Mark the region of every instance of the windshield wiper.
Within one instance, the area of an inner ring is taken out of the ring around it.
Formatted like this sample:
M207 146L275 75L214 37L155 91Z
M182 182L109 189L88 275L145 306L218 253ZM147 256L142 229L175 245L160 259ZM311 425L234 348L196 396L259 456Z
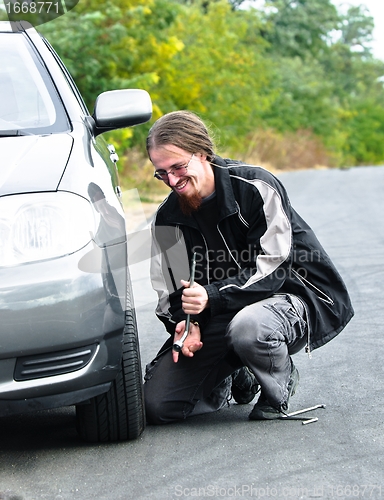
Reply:
M21 136L32 135L32 134L24 132L25 131L19 130L0 130L0 137L12 137Z

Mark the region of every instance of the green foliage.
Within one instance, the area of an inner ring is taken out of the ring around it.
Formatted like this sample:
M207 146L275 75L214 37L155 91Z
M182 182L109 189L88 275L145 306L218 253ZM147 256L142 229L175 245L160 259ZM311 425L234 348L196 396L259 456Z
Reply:
M316 56L323 51L327 49L327 41L331 32L338 28L339 18L335 7L330 0L267 0L267 6L272 7L266 17L269 23L273 25L273 28L265 34L266 38L271 44L271 53L289 57L299 57L304 58L309 55Z
M40 27L40 31L51 41L69 69L91 110L98 94L106 90L124 88L143 88L150 91L158 81L159 66L166 66L169 60L181 47L174 35L167 38L162 34L165 27L173 21L175 14L166 2L157 2L153 0L118 0L102 2L91 0L84 0L72 11L54 21ZM162 15L158 15L157 9L162 10Z
M189 109L195 111L210 124L221 151L232 152L244 157L251 154L260 159L267 144L271 144L270 151L275 151L275 162L268 156L266 163L278 166L292 164L312 166L319 164L332 165L375 164L384 163L384 93L383 88L384 62L373 59L369 45L372 38L373 19L363 7L352 7L344 14L338 12L330 0L269 0L263 10L257 10L242 0L100 0L82 0L73 10L57 19L39 27L55 47L73 75L91 111L98 94L106 90L121 88L145 88L151 95L154 106L153 121L164 113L178 109ZM122 173L129 182L138 184L139 162L131 158L144 153L145 137L150 123L139 127L110 133L107 139L114 142L121 158ZM292 143L305 159L302 163L294 154ZM151 182L149 173L145 185L148 191Z
M350 158L351 162L363 165L382 163L384 158L384 99L379 106L378 100L369 97L365 99L358 99L355 104L350 118L345 125L348 135L348 139L344 146L344 153L346 158Z
M175 23L168 31L176 31L183 45L183 50L177 53L173 59L171 67L163 74L153 95L161 113L177 109L189 109L198 113L209 122L219 126L222 140L226 145L231 145L256 127L261 126L260 118L263 111L269 107L272 97L269 88L271 76L271 65L264 56L266 43L256 31L260 21L255 12L238 11L233 12L226 1L213 2L202 12L201 3L181 10Z
M275 60L276 75L273 84L276 89L277 97L271 109L263 117L269 125L281 131L293 131L301 129L310 129L317 135L325 137L333 133L338 119L338 103L334 96L334 88L332 82L327 78L323 67L316 59L305 61L298 57L290 58L282 57Z
M271 59L275 61L276 75L273 81L277 89L278 97L271 109L263 116L265 123L281 131L309 130L319 137L330 152L330 161L342 165L373 163L384 163L384 157L379 146L383 123L380 111L384 94L381 78L384 74L384 63L373 59L369 44L372 39L373 20L363 7L350 7L345 15L339 14L329 0L271 0L267 3L274 8L264 13L265 37L270 43L269 51Z

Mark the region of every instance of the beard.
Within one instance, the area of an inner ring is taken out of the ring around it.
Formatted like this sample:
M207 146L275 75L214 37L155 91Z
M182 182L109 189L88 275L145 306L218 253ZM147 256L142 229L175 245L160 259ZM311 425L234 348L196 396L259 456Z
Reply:
M202 202L202 198L200 194L195 190L192 194L188 196L182 195L178 195L178 199L180 207L184 215L189 216L191 216L193 212L196 212L200 207Z

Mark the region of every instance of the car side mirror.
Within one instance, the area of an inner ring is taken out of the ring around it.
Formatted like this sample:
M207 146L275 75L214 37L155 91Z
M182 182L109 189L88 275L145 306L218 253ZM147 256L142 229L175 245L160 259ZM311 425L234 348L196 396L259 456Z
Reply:
M95 123L95 127L94 131L96 135L112 130L140 124L147 122L152 117L152 104L150 96L145 90L137 89L126 89L124 90L116 90L104 92L97 97L93 117Z

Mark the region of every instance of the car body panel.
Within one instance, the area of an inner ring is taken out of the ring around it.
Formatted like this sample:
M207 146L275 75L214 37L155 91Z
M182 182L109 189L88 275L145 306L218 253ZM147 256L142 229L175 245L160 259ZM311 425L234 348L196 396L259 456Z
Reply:
M19 137L7 137L1 138L0 157L0 196L18 193L34 192L41 191L52 191L56 190L58 186L72 149L73 139L69 134L58 134L43 136L31 135ZM31 165L37 166L37 173L35 168L31 168Z
M66 347L70 341L73 346L99 341L104 335L123 327L124 314L121 300L117 301L105 283L103 275L111 270L102 270L104 254L111 256L111 248L100 249L92 242L79 252L58 259L26 264L21 266L0 269L0 322L1 326L0 349L0 358L11 356L33 354L37 352L55 351ZM120 272L120 288L126 277L124 266L114 270L116 275ZM112 248L117 256L126 251L125 242ZM33 339L33 345L28 344L28 339ZM35 280L38 274L39 281Z
M85 238L87 243L81 248L56 257L6 266L0 260L0 416L26 411L79 403L108 390L120 367L122 356L122 341L127 304L127 241L124 212L119 195L119 181L115 160L97 126L97 114L91 117L71 77L53 49L34 29L24 29L20 23L11 36L22 36L53 83L61 102L68 129L59 133L18 135L14 137L0 137L0 197L12 197L17 201L20 194L32 193L43 198L45 193L69 193L87 200L97 225L89 228ZM129 122L129 91L121 94L128 111L107 122L109 128L118 128ZM144 96L140 118L140 105L135 108L133 120L141 124L148 114L148 97ZM0 35L8 30L7 23L0 23ZM70 360L88 353L77 365ZM113 99L119 99L119 92L113 94ZM55 365L58 358L60 366Z

